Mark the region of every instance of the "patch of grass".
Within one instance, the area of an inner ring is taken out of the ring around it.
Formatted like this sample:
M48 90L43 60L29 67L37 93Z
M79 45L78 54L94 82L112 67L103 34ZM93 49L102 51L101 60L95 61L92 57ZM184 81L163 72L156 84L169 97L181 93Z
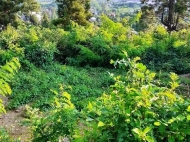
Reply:
M119 74L120 71L115 69L95 68L88 67L84 68L74 67L63 65L56 63L45 67L45 68L41 69L34 66L29 70L21 69L17 75L16 75L14 80L11 85L13 89L13 92L10 98L9 108L15 108L21 105L26 104L30 104L35 107L42 109L47 109L49 108L53 98L54 98L54 94L49 90L58 90L60 84L66 85L65 90L72 95L72 102L79 108L84 106L87 101L100 96L102 93L107 91L110 85L114 83L114 81L109 75L108 71L112 73Z
M19 139L15 139L9 135L8 131L4 128L2 127L0 127L0 141L3 142L20 142L20 140Z

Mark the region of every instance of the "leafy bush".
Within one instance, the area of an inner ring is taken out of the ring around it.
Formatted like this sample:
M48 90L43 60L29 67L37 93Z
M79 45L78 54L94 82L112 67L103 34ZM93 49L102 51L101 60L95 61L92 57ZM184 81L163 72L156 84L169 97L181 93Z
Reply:
M160 70L164 70L169 72L172 71L179 74L187 73L190 68L190 63L189 59L190 55L189 35L190 35L189 31L185 29L177 32L173 32L169 34L163 26L152 27L144 32L135 32L127 23L125 27L120 23L114 22L105 16L101 16L101 23L99 27L92 24L85 27L72 23L69 30L65 31L62 29L53 27L51 28L41 28L37 26L21 25L16 29L10 26L7 27L7 29L0 33L1 36L0 41L0 63L3 64L8 60L9 60L13 57L19 57L25 67L24 63L26 63L25 59L38 66L44 66L51 63L55 60L67 64L71 65L84 66L88 65L93 66L110 67L109 61L112 59L116 60L124 58L123 51L126 51L130 57L134 57L138 56L141 57L143 63L150 69L158 71Z
M54 59L54 55L56 51L56 47L54 43L50 42L43 41L45 42L38 42L34 44L30 45L26 45L25 48L25 58L35 65L38 66L38 67L47 65L53 63Z
M12 91L8 83L10 83L10 82L13 78L14 74L18 69L19 67L20 69L20 64L17 58L13 58L10 62L6 63L6 65L0 67L0 95L6 96L4 95L9 95L13 92ZM5 112L5 111L1 98L0 101L0 113Z
M21 59L24 55L24 51L23 48L21 48L18 42L20 38L20 36L17 30L11 26L9 25L8 24L7 29L0 33L0 62L1 64L5 64L7 60L8 61L10 60L14 57L21 57Z
M74 131L73 129L74 124L76 127L77 123L77 113L78 113L74 106L71 102L71 98L69 94L68 93L63 91L62 87L60 87L62 92L58 93L54 91L53 91L55 94L55 100L53 104L56 110L57 111L52 111L48 112L45 116L42 117L34 115L32 109L28 108L28 115L32 117L32 123L36 126L32 127L33 129L33 137L34 137L32 141L36 142L43 141L47 141L51 140L52 142L56 142L57 140L69 135L70 134ZM44 125L44 124L48 124L49 125ZM34 118L35 116L35 120ZM38 118L38 122L37 120Z
M55 109L48 113L53 115L44 114L47 117L41 117L37 115L31 118L38 118L36 119L32 119L32 125L34 129L34 140L56 141L62 137L66 137L73 141L95 141L99 142L106 141L117 141L122 142L127 141L131 142L136 141L146 141L150 142L161 141L189 141L190 135L190 104L189 100L185 100L174 91L179 85L177 81L178 77L175 73L170 74L171 81L169 83L169 87L164 87L160 86L158 81L154 80L155 74L148 70L142 63L138 63L139 57L132 60L119 60L112 62L114 65L118 65L122 68L127 68L128 70L125 76L120 76L114 77L116 82L115 84L110 86L110 93L105 95L105 93L94 101L89 102L86 108L84 108L81 112L77 111L71 102L69 94L64 91L61 98L55 96ZM60 129L60 126L66 129Z
M84 136L77 135L84 141L89 139L93 139L95 141L150 141L148 142L157 141L188 141L190 133L189 132L190 118L189 120L190 109L190 102L187 100L186 102L183 98L176 94L175 89L178 85L176 81L178 77L172 72L170 76L171 80L169 88L165 87L159 87L154 80L155 73L151 73L144 65L140 63L135 63L139 59L137 58L131 61L129 60L116 61L115 64L118 64L122 67L129 66L129 70L125 77L116 77L116 84L111 86L113 90L109 95L105 94L94 102L90 102L85 112L87 112L87 118L91 120L90 122L83 122L87 129L79 131L84 131ZM177 135L173 135L174 132Z

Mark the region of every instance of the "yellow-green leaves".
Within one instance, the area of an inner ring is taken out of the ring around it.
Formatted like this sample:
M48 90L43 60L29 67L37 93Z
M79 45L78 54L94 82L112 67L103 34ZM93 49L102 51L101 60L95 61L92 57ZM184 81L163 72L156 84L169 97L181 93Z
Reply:
M171 83L170 81L170 85L172 90L176 89L179 85L177 81L179 77L178 78L177 74L173 73L170 73L170 77L172 81Z
M56 96L54 98L54 103L53 105L57 108L71 109L75 109L75 107L73 103L71 101L71 95L65 91L64 92L64 87L66 86L60 85L60 89L59 87L60 92L59 92L52 90L51 90Z
M155 127L156 126L160 126L162 124L159 122L154 122Z
M98 122L98 127L103 127L105 124L101 121Z
M11 94L12 92L10 87L8 83L9 82L10 82L13 77L14 73L20 68L20 66L19 62L17 58L13 58L12 60L5 65L1 67L0 68L0 94L3 95Z
M187 120L189 120L190 122L190 115L187 115Z
M87 108L90 110L88 111L92 111L93 107L91 102L89 102Z
M188 112L190 112L190 104L187 109Z
M179 47L185 46L187 44L186 41L184 41L178 40L174 42L174 47L178 48Z
M135 128L132 130L135 134L136 137L141 141L141 140L149 142L154 142L154 141L153 137L148 135L148 134L151 130L151 127L147 127L143 130L139 129L140 128Z
M4 95L2 96L8 95L12 93L12 91L8 83L10 82L13 77L14 73L20 68L20 64L17 58L13 58L12 60L5 65L0 67L0 95ZM0 98L0 113L3 112L5 112L2 101Z
M9 85L5 83L0 82L0 93L3 97L4 96L7 94L7 95L12 93L12 91Z
M187 109L187 112L190 112L190 104ZM190 120L190 115L187 115L187 120Z

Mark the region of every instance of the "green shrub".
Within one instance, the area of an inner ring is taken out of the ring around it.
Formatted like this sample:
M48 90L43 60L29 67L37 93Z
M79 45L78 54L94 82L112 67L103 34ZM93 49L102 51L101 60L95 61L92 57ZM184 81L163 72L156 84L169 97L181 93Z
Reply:
M138 63L139 58L132 59L120 60L113 62L115 66L118 65L122 68L127 67L128 71L124 76L118 76L114 77L116 83L110 86L110 90L109 94L104 93L102 96L93 101L90 101L86 107L79 112L75 108L71 102L69 93L63 92L63 98L55 97L55 109L44 115L47 117L34 116L31 123L34 129L34 140L56 141L62 137L66 137L75 142L82 141L97 141L95 142L112 141L124 142L127 141L131 142L138 141L145 141L149 142L162 141L189 141L190 137L190 104L189 100L185 100L174 91L179 85L177 81L178 77L176 74L172 73L169 75L171 80L168 87L159 86L159 83L154 78L156 74L148 70L142 63ZM60 129L60 126L64 128L66 129Z
M54 59L54 55L56 51L56 47L54 43L45 41L43 42L38 42L34 44L30 45L26 45L25 48L25 58L35 65L38 66L38 67L47 65L53 63Z
M82 129L79 131L83 131L84 135L76 135L83 141L87 141L88 139L92 139L95 141L144 141L152 142L157 141L189 141L190 109L190 104L189 100L185 100L180 96L176 94L175 89L178 85L176 81L178 77L173 73L170 74L171 82L169 82L170 86L169 88L165 87L160 87L156 85L154 80L155 73L151 73L143 64L135 62L139 59L135 58L134 60L130 61L131 60L126 61L124 60L114 62L115 66L118 62L121 67L125 66L129 66L129 70L124 78L116 77L116 84L111 86L112 90L109 95L103 94L97 101L91 102L90 101L85 112L87 118L91 120L90 123L86 121L82 123L88 128L84 130Z
M79 53L80 49L77 44L77 40L76 42L74 38L73 40L73 36L74 35L71 34L63 36L61 40L57 43L58 54L56 54L56 60L57 60L62 63L66 63L68 64L71 63L67 61L69 61L68 59L76 57Z
M11 80L12 80L15 73L20 67L20 64L17 58L13 58L10 62L6 63L5 65L0 67L0 95L6 96L4 95L9 95L13 92L12 91L9 84ZM2 101L0 98L0 113L5 112L4 106Z
M23 48L21 48L18 42L21 37L20 36L17 30L16 29L9 25L8 27L7 25L7 29L0 33L0 64L5 64L7 60L8 61L10 60L14 57L18 57L22 58L24 56L24 52Z

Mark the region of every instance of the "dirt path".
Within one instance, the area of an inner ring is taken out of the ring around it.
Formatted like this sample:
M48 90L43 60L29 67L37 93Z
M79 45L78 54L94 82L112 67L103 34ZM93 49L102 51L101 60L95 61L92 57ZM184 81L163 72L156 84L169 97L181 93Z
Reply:
M188 96L186 97L190 98L190 73L181 75L180 74L180 78L184 79L187 81L182 81L180 85L181 86L180 89L181 93L184 94L186 95L184 96Z
M24 107L22 106L18 108L19 109L7 111L6 114L0 115L0 126L6 128L7 131L8 129L9 134L14 138L20 138L21 142L30 142L31 135L29 131L29 130L30 129L25 126L21 125L21 121L22 122L24 118L23 115ZM5 105L7 104L8 100L7 96L6 98L2 98Z

